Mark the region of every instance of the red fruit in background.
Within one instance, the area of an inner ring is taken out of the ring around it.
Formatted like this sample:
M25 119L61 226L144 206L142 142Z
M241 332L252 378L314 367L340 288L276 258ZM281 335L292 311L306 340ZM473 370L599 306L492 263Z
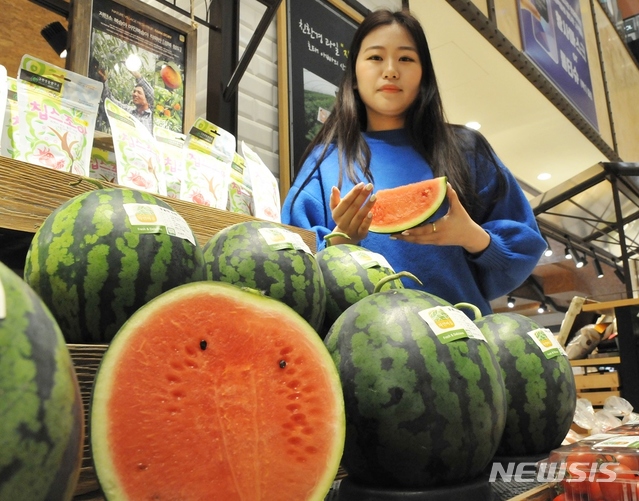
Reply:
M174 90L182 86L182 78L179 72L173 67L167 64L163 66L160 72L161 77L166 87L170 89Z

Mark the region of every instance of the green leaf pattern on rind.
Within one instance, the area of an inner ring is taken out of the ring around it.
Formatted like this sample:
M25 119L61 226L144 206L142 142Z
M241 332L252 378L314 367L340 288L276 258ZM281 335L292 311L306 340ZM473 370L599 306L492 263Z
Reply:
M57 325L49 313L42 308L36 295L16 276L0 264L0 271L8 302L8 316L0 322L0 500L47 499L51 492L67 492L72 473L79 464L65 464L65 453L71 440L77 442L76 456L80 454L81 430L75 417L81 405L77 384L68 351ZM53 485L60 468L64 469L60 478L64 485Z

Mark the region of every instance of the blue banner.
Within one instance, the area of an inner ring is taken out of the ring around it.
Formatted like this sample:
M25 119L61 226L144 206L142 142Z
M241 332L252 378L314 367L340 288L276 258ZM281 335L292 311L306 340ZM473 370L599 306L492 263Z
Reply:
M579 0L518 0L520 27L524 52L575 106L594 128L598 129L598 125L595 106Z

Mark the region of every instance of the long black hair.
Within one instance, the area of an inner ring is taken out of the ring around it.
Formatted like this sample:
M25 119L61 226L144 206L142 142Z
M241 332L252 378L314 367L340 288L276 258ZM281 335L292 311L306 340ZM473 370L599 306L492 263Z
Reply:
M355 32L350 48L345 72L338 89L334 108L320 130L303 153L300 162L300 168L317 147L321 148L315 167L301 185L293 200L308 183L332 148L337 148L339 167L339 177L336 184L340 189L345 175L354 183L361 181L360 174L369 182L374 181L370 168L371 153L362 133L367 130L367 116L365 106L356 88L356 63L364 38L375 29L393 24L397 24L404 28L414 41L422 68L422 74L418 96L407 111L405 127L415 148L430 165L435 177L445 175L458 194L463 205L472 216L477 205L493 202L479 200L468 172L468 155L472 152L487 159L496 165L496 160L490 146L481 134L461 126L455 126L447 123L427 41L421 24L408 10L394 11L379 9L368 14ZM497 167L498 196L504 195L504 175Z

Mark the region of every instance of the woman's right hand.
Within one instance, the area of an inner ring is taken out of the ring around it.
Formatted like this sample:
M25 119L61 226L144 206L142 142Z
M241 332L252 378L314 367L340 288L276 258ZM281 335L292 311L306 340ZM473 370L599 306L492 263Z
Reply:
M375 202L375 195L371 195L373 188L372 184L357 183L342 199L340 191L337 187L333 187L331 191L330 202L330 207L333 219L337 225L332 232L339 232L348 235L350 239L343 238L337 236L331 239L331 245L340 244L344 243L357 244L366 237L372 218L371 210Z

